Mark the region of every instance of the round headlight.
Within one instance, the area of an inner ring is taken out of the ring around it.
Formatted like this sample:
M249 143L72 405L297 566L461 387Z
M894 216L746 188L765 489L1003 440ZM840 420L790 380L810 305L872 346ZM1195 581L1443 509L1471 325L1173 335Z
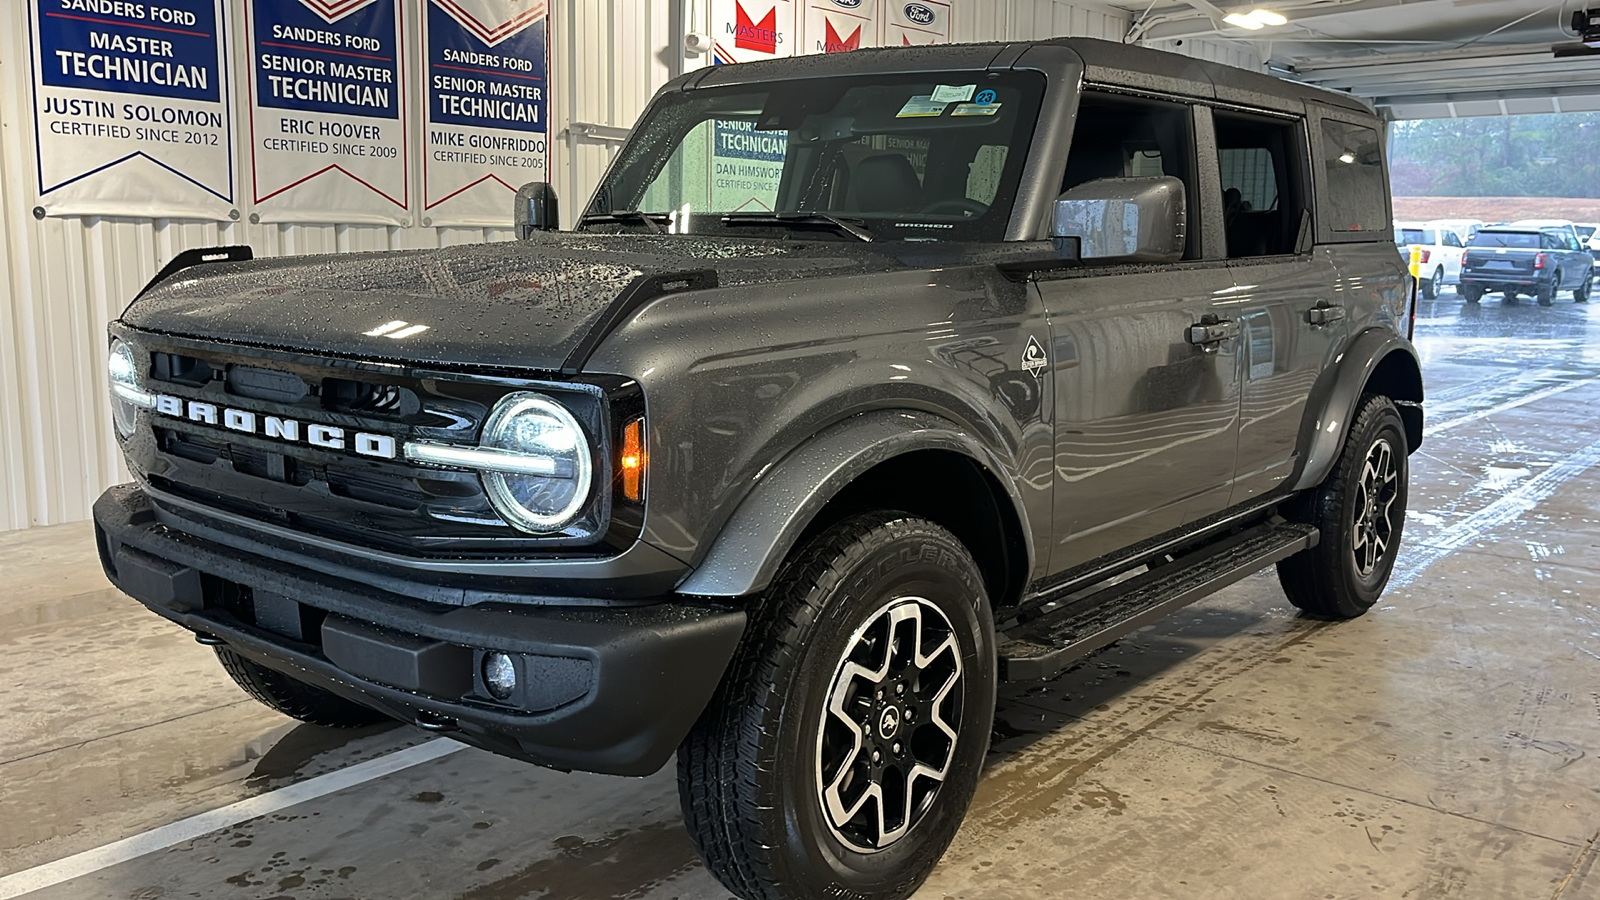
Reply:
M108 359L108 371L114 424L119 435L125 440L135 432L139 408L150 408L153 404L153 396L140 387L138 370L132 349L125 341L113 340Z
M518 529L539 534L559 531L572 521L588 500L593 476L590 445L580 425L566 408L545 396L521 391L502 398L485 424L479 446L483 448L517 454L539 463L537 473L486 471L481 475L490 500L499 513Z

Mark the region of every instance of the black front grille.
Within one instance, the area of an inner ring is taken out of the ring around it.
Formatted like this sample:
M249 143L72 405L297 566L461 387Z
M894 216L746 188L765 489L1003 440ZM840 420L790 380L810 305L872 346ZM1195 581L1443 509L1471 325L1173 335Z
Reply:
M535 537L508 527L490 504L476 472L418 466L398 454L392 459L354 453L358 433L392 439L397 449L414 440L472 444L498 398L525 386L501 377L481 379L225 346L209 346L182 340L125 335L149 354L148 385L153 392L179 399L186 414L149 414L148 425L124 446L131 466L157 490L210 508L344 542L414 555L451 556L521 555L592 546L605 535L605 493L599 490L593 508L559 536ZM599 391L589 386L534 385L568 404L593 435L606 434L605 409ZM307 436L312 425L343 429L347 445L342 449L310 445ZM266 430L267 419L297 423L296 437L287 440ZM216 421L195 420L192 402L214 406Z

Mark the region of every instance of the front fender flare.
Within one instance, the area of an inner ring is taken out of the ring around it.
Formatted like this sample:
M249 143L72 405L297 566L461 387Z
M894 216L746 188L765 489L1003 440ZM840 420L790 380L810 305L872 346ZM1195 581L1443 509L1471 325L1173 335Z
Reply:
M1397 385L1384 392L1406 405L1401 408L1411 452L1420 446L1422 428L1421 412L1422 388L1420 365L1415 349L1407 339L1391 330L1373 328L1357 336L1336 361L1331 384L1321 392L1323 397L1313 420L1308 413L1302 445L1305 449L1304 464L1293 490L1305 490L1320 484L1332 470L1363 395L1381 367L1394 367Z
M962 454L997 474L1019 519L1030 572L1035 550L1026 512L1009 468L989 449L948 420L925 412L893 410L863 413L829 427L757 475L757 481L715 539L700 565L676 590L681 594L718 597L746 596L766 588L806 527L830 500L859 476L886 460L912 451L941 450Z

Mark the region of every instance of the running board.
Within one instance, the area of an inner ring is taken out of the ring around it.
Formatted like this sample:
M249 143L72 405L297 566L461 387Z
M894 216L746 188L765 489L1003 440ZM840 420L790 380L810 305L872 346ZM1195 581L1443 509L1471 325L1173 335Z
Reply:
M998 651L1001 679L1008 681L1040 680L1055 676L1074 662L1132 632L1280 560L1317 545L1321 534L1314 526L1280 522L1259 525L1133 577L1114 584L1015 626L1000 635Z

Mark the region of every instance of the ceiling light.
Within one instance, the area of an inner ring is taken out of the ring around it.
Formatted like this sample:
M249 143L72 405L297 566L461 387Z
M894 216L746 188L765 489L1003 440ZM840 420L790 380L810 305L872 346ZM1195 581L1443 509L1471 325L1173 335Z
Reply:
M1257 30L1269 26L1280 26L1287 23L1287 18L1278 12L1258 8L1246 13L1233 13L1225 16L1223 21L1234 26L1250 30Z

